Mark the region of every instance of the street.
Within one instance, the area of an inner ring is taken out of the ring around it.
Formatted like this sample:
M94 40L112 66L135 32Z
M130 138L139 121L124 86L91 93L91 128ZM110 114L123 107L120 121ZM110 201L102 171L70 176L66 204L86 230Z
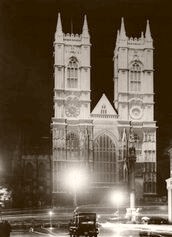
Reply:
M25 237L29 237L34 236L32 237L37 236L38 237L38 234L24 233L20 232L22 233L13 233L12 231L11 236L20 237L24 236ZM41 236L41 235L40 234L40 236ZM42 234L42 236L43 236L43 235ZM47 234L47 236L48 236L48 235Z
M69 236L67 231L58 231L58 232L51 234L42 233L36 232L30 233L32 232L12 232L10 236L13 237L13 236L16 237L23 237L21 236L26 237L32 237L45 236L49 236L49 237L53 236L57 236L61 237L65 236Z
M101 237L138 237L141 230L142 231L148 231L161 232L166 232L171 233L171 237L172 235L172 226L170 225L153 225L133 224L120 224L108 223L108 222L101 225L99 231L100 231L98 236ZM63 230L59 231L53 230L53 233L51 234L39 233L18 233L13 232L12 231L11 236L17 237L22 236L27 237L46 236L58 236L60 237L69 236L67 231Z

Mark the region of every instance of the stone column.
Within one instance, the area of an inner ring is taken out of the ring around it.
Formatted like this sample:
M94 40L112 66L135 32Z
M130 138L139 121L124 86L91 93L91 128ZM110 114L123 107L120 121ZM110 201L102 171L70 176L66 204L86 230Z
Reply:
M172 145L171 144L169 148L168 149L168 150L170 161L170 178L166 180L167 186L166 185L168 192L168 221L172 223Z
M168 193L168 219L171 224L172 221L172 177L166 180Z

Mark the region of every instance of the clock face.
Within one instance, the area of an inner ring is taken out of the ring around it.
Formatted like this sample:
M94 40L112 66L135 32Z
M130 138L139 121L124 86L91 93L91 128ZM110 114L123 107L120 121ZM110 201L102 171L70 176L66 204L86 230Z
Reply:
M65 112L66 116L71 117L77 117L80 113L80 106L79 99L76 97L69 97L66 99L65 108Z
M141 118L142 116L142 111L140 107L138 106L133 106L135 107L131 108L130 113L131 118L136 119L136 120Z

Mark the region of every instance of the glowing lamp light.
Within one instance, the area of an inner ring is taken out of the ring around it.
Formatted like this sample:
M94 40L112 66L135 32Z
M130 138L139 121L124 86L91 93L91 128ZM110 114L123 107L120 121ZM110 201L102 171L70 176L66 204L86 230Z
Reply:
M68 171L65 176L65 185L70 189L77 191L83 187L86 183L87 182L86 177L87 177L84 171L85 170L79 169L71 169L73 170L68 170Z
M64 184L67 189L71 191L72 191L73 195L73 203L76 208L77 205L77 197L80 191L85 188L88 181L87 178L88 175L86 174L85 170L80 167L75 167L75 168L67 170L64 176Z
M124 194L122 192L118 191L114 192L111 194L111 199L112 203L117 205L117 206L123 202L124 198Z
M49 215L52 216L53 214L53 212L51 211L49 211Z
M50 218L50 229L52 229L52 218L53 212L52 211L48 211L50 212L48 213Z

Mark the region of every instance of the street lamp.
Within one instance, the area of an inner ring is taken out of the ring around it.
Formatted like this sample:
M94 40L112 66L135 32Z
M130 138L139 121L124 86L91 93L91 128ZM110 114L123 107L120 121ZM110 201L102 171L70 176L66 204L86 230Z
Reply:
M80 190L85 186L86 182L86 175L84 170L82 169L76 168L74 169L68 170L68 171L65 176L65 180L66 186L68 186L69 189L72 190L73 194L73 204L75 208L77 205L77 192Z
M124 194L123 193L119 191L116 191L111 194L111 199L112 203L116 205L116 207L118 215L119 217L119 205L123 202L124 198Z
M49 216L50 220L49 218L50 222L50 229L52 229L52 218L53 212L51 211L49 211Z

